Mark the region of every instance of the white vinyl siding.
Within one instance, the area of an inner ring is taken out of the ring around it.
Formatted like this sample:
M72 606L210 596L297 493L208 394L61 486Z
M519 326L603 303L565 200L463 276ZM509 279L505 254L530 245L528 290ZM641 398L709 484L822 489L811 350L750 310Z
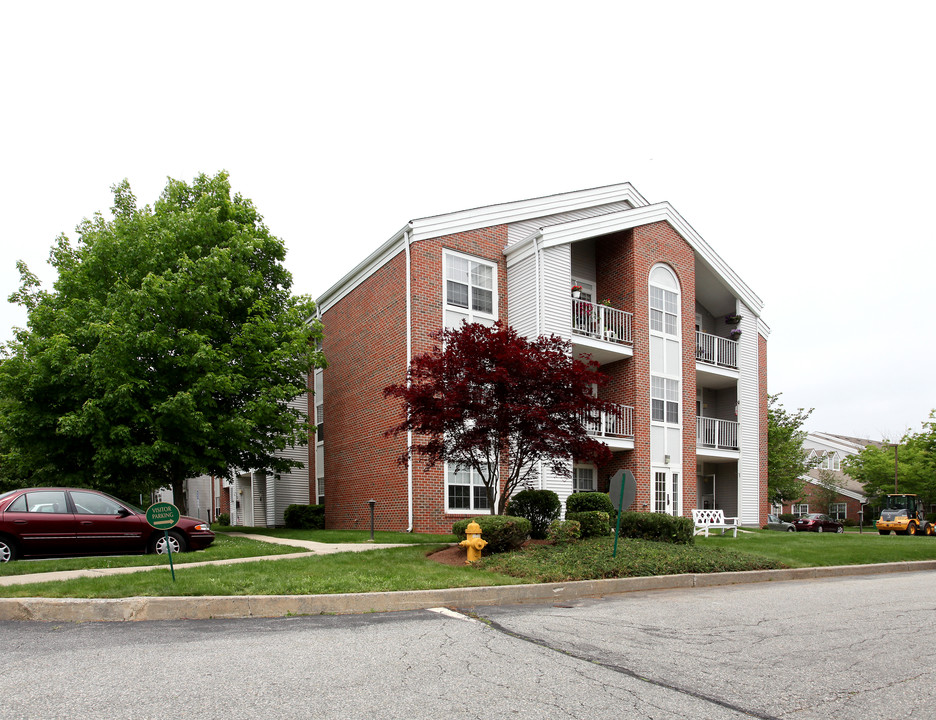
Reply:
M543 323L539 333L545 335L554 334L567 340L571 337L570 253L570 244L565 244L547 248L541 250L543 279L541 288L543 300Z
M510 324L522 337L535 338L538 334L538 315L539 311L536 290L536 255L531 255L507 267L507 284L509 303L509 311Z
M754 311L739 303L737 312L743 317L739 327L742 331L738 346L739 375L738 390L738 408L740 457L739 462L738 494L739 502L738 515L742 524L759 525L760 475L760 395L758 365L758 333Z

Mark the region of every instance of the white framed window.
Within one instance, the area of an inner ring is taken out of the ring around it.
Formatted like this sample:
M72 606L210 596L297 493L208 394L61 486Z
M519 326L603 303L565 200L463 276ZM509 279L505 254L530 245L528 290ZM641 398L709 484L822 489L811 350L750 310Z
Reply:
M680 381L674 379L655 376L651 376L651 421L679 425L679 389Z
M445 285L445 327L456 328L463 322L479 322L490 326L497 318L497 266L493 263L446 250L443 254Z
M573 493L584 492L592 492L596 491L596 471L594 466L590 465L575 465L573 468Z
M847 513L847 503L842 502L840 503L831 503L829 509L829 514L833 519L840 520L846 519Z
M803 503L801 504L794 504L792 507L792 512L795 516L800 517L809 514L809 509L808 504Z
M651 284L650 289L650 329L669 335L678 336L678 293Z
M445 469L446 479L446 508L448 512L457 513L474 513L490 510L482 475L471 467L459 466L453 463L446 463Z
M320 477L316 479L316 504L324 504L325 498L325 477Z

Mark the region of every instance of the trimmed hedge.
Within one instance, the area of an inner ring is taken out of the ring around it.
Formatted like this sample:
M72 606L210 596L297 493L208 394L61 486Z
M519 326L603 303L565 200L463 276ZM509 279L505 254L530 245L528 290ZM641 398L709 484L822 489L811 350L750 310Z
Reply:
M547 539L557 545L564 545L572 543L581 538L581 526L579 522L575 520L554 520L549 526L547 534Z
M632 512L623 512L621 516L620 537L635 538L661 542L668 542L678 544L694 544L695 540L693 533L694 526L692 520L687 517L676 517L662 513Z
M609 516L607 512L593 510L591 511L586 511L566 513L566 521L577 521L581 527L581 538L601 536L607 536L610 531Z
M312 530L319 529L323 529L325 520L324 511L324 505L311 505L291 504L286 507L284 514L284 520L286 528L297 529L307 529Z
M549 525L560 516L561 508L561 503L557 494L550 490L543 490L527 489L518 493L509 500L508 510L511 516L526 518L531 524L530 537L536 539L546 539Z
M783 513L779 515L779 519L783 522L789 522L791 523L796 521L796 515L789 513Z
M607 493L591 492L585 492L581 493L574 493L567 498L566 503L566 514L587 511L598 511L608 513L611 518L616 518L616 511L610 498Z
M460 520L453 524L452 531L461 541L466 539L466 529L470 522L476 522L481 528L482 539L486 540L488 544L485 548L485 553L495 553L506 552L517 549L525 542L529 535L531 527L530 521L525 518L506 515L484 515Z

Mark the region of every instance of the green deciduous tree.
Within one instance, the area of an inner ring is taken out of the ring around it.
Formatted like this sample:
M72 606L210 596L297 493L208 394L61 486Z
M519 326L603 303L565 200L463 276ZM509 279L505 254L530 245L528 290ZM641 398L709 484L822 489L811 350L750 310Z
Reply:
M77 245L60 235L49 256L58 276L51 291L41 290L35 276L21 263L21 288L9 298L28 311L28 324L6 348L0 371L0 466L5 482L93 486L126 497L171 485L177 503L181 503L183 480L202 474L229 475L235 467L286 471L295 464L276 455L287 446L307 443L308 416L287 404L306 392L308 372L324 361L315 344L322 333L317 322L308 322L314 308L310 299L291 295L292 275L283 267L284 243L270 233L251 201L232 193L226 172L212 177L201 175L190 184L170 179L155 206L139 208L126 180L115 186L111 220L99 214L77 226Z
M868 445L859 454L846 458L843 462L843 467L850 476L862 483L870 503L876 504L883 495L897 492L916 494L928 505L936 503L936 413L931 413L930 419L922 424L923 430L917 433L907 432L898 444Z
M807 434L802 426L813 411L800 408L795 412L785 410L779 400L780 393L768 396L768 493L770 504L782 504L796 501L801 498L805 484L801 477L811 467L808 458L809 452L802 447Z

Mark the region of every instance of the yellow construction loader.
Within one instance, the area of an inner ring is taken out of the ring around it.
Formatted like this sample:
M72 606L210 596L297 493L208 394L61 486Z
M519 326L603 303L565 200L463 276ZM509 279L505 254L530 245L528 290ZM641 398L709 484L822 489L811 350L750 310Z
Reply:
M884 497L884 503L882 508L881 515L876 524L878 531L881 535L889 535L892 530L899 535L936 535L936 526L926 521L924 505L921 499L915 494L892 494Z

